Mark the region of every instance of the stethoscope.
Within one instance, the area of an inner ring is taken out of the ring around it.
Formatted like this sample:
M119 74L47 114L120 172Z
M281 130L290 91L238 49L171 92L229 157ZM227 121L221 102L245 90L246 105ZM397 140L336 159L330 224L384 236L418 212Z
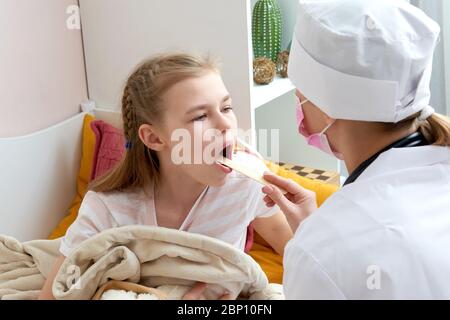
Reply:
M412 134L395 142L378 152L358 166L350 175L346 180L343 186L348 185L356 181L359 176L383 153L391 149L396 148L404 148L424 146L429 145L429 143L421 132L416 132Z

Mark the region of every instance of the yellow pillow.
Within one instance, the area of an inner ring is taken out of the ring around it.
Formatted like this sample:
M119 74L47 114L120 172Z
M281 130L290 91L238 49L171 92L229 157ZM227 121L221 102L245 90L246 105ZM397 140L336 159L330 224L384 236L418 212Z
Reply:
M271 171L276 174L287 179L291 179L297 183L301 186L312 191L316 193L317 206L321 206L324 201L335 192L340 188L335 185L329 184L322 182L309 179L301 176L292 171L285 169L274 163L267 161L266 160L266 164Z
M281 256L276 253L264 239L262 239L255 231L254 236L254 243L252 248L249 253L253 258L261 267L266 274L270 283L282 283L283 271L283 260ZM333 185L327 184L302 177L291 171L285 169L271 162L265 162L271 171L282 177L291 179L303 187L315 192L318 206L319 206L332 194L338 190L338 187Z
M83 198L87 190L90 179L91 171L93 162L93 158L95 146L95 136L90 126L91 122L96 119L91 115L87 114L84 118L82 140L82 154L79 172L77 179L77 193L73 201L68 214L50 234L49 239L55 239L64 236L69 226L75 221Z

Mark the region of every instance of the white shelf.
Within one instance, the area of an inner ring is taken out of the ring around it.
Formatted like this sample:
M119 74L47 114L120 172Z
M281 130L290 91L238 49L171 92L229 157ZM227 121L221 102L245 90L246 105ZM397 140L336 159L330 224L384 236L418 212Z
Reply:
M252 104L252 109L254 110L287 93L295 89L295 87L289 79L290 78L282 78L278 76L268 85L260 85L254 84L252 90L252 94L251 98Z

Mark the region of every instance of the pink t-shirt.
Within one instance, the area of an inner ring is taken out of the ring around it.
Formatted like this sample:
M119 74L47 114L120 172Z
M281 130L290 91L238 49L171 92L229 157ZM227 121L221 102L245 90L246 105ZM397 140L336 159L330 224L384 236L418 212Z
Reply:
M206 235L229 243L244 251L248 226L255 218L272 216L280 210L277 206L268 209L263 200L262 185L233 171L227 178L225 185L220 187L206 187L195 203L179 230ZM158 226L153 196L145 194L142 190L134 192L118 192L98 193L90 191L86 194L81 205L77 219L70 227L61 242L60 251L64 256L68 256L81 242L98 233L107 229L129 225L147 225Z

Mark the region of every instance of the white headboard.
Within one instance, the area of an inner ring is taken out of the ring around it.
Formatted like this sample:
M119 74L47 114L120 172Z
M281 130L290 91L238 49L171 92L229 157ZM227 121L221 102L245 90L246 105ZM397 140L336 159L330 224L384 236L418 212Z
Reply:
M47 238L50 232L65 215L76 193L76 180L81 158L81 145L83 120L86 113L80 113L75 116L54 126L29 135L11 138L0 138L0 233L14 237L22 241ZM94 111L96 118L106 121L121 128L121 115L117 112L99 109Z

